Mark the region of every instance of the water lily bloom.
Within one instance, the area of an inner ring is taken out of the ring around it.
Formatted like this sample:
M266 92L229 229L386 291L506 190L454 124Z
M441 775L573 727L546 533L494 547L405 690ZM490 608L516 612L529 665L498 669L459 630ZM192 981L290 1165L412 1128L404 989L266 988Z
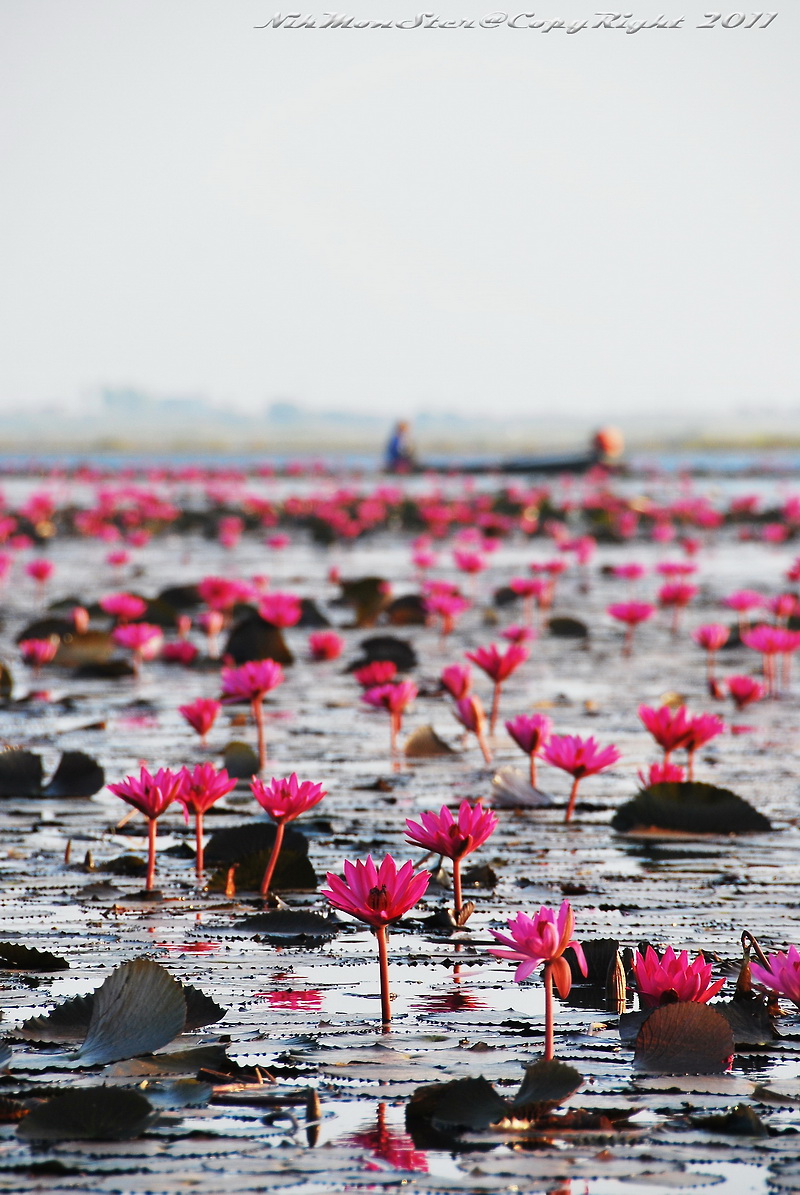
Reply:
M621 758L621 754L614 745L602 748L592 736L584 739L579 736L566 735L562 736L552 735L549 740L542 757L546 762L565 771L573 776L573 782L565 814L565 823L571 820L580 780L586 776L596 774L612 766Z
M99 600L99 604L102 610L116 619L119 623L124 624L142 617L147 609L147 602L137 595L121 592L107 595Z
M471 575L476 575L485 570L487 566L487 562L485 558L478 553L464 551L456 549L453 553L453 558L457 568L461 571Z
M344 911L372 927L378 937L380 970L382 1022L385 1030L389 1026L391 1015L388 968L387 926L401 917L419 901L426 891L431 878L430 873L425 870L415 874L412 861L405 863L399 870L392 856L387 855L377 869L370 855L365 862L344 862L343 877L328 872L327 877L328 889L323 889L322 894L334 908Z
M699 591L699 587L682 582L675 582L663 585L658 591L657 596L659 605L663 608L672 608L673 612L672 625L672 633L677 635L680 612L689 604Z
M260 617L271 624L280 628L287 628L295 625L299 622L302 615L302 606L299 598L289 593L273 592L264 596L259 603L258 610Z
M346 646L344 639L334 631L317 631L310 634L308 640L308 644L311 655L315 661L334 660L341 656Z
M513 624L501 631L502 637L508 641L515 644L524 644L532 641L538 636L533 627Z
M486 734L487 721L485 712L479 698L473 694L468 694L456 701L455 710L455 715L465 728L476 735L485 761L489 765L492 760L492 754L487 741Z
M427 812L421 814L421 823L406 819L406 841L453 860L453 879L455 910L459 914L463 905L460 864L463 858L474 851L486 841L497 827L498 820L495 814L484 810L480 802L473 806L465 799L459 807L457 820L447 806L443 805L439 813Z
M631 562L626 564L616 565L611 567L610 571L613 576L630 581L635 581L641 579L646 573L646 567L639 563Z
M154 886L156 847L157 820L173 801L177 798L182 782L181 776L167 769L161 768L153 775L142 766L139 779L129 775L123 782L107 785L110 791L141 812L148 820L148 864L146 888L149 892Z
M25 664L32 668L33 672L37 675L42 666L52 661L56 656L60 643L59 638L56 634L45 639L23 639L18 644L19 651Z
M184 639L179 639L178 641L167 643L162 647L161 657L164 662L171 664L179 664L185 667L191 666L195 661L199 653L196 645Z
M746 675L732 675L726 679L726 685L731 696L735 703L737 709L741 710L752 702L762 699L767 694L764 686L754 678Z
M397 750L397 737L401 728L403 714L416 697L418 692L417 686L412 681L406 681L396 684L382 684L365 690L362 694L362 701L377 708L385 709L390 714L390 742L392 753Z
M650 1009L670 1001L706 1003L716 995L726 983L724 978L711 983L712 965L705 962L701 952L691 964L688 960L688 952L684 950L677 957L672 947L668 947L660 959L655 950L649 945L643 955L637 951L634 957L634 971L640 1002L644 1008Z
M752 979L773 992L785 996L800 1008L800 954L796 946L790 946L787 953L779 952L769 955L767 959L769 966L765 967L751 961L750 968Z
M694 759L696 751L724 731L726 725L719 716L711 714L699 714L688 720L684 741L682 745L688 752L688 780L694 780Z
M616 620L624 623L627 627L623 647L623 654L630 655L632 651L634 633L637 626L653 617L657 608L650 604L642 602L630 601L630 602L610 604L607 608L607 613Z
M523 598L524 604L524 614L527 624L531 625L533 621L535 604L542 604L544 597L550 598L551 582L539 577L514 577L509 582L509 587L514 593Z
M765 624L760 624L751 629L744 631L741 635L741 640L747 647L760 653L762 657L762 665L767 694L772 697L776 691L776 679L775 656L783 652L786 646L785 631L781 628Z
M163 642L163 634L160 628L156 625L143 622L138 622L116 626L112 632L112 637L115 642L131 651L133 655L133 666L136 673L140 670L142 661L154 659L161 649Z
M223 577L209 576L202 579L198 585L198 593L201 599L209 609L222 612L230 609L239 602L248 600L251 595L251 588L243 581Z
M256 800L276 823L276 834L260 888L262 897L267 895L282 846L286 823L295 819L318 803L327 795L321 785L306 781L300 782L295 772L288 778L274 778L267 784L256 778L251 779L250 786Z
M212 609L201 612L197 619L198 624L207 636L207 646L209 659L215 659L219 656L218 642L217 638L225 623L225 616L221 610Z
M354 679L365 689L387 684L393 680L397 673L397 666L392 660L375 660L353 672Z
M490 734L494 734L499 710L499 702L502 685L529 657L529 650L520 644L510 644L504 653L500 652L496 645L492 644L488 647L481 647L472 652L467 652L466 656L486 673L494 683L493 698L489 722Z
M209 762L195 766L193 770L183 767L178 774L181 783L175 799L183 806L187 820L190 811L194 813L195 819L196 851L196 874L200 877L204 867L203 821L204 814L215 802L236 788L236 778L230 778L225 768L218 771Z
M472 683L472 673L469 665L454 664L444 668L439 676L443 686L456 701L466 696L470 691Z
M547 716L540 714L521 714L514 719L505 722L505 728L513 740L530 759L530 782L532 787L536 788L536 757L541 753L552 731L552 720Z
M665 705L657 709L641 705L638 710L638 714L645 727L664 751L664 763L668 763L671 752L685 746L688 723L688 717L685 707L681 706L674 710Z
M574 915L569 902L565 900L557 911L544 905L533 917L521 912L507 921L508 935L496 930L491 931L496 940L509 949L491 947L488 953L520 962L514 976L515 983L522 983L540 964L544 964L545 1010L545 1061L554 1058L554 1026L552 985L554 980L560 996L566 999L571 989L572 979L569 964L563 957L565 950L569 948L573 950L582 974L586 977L588 970L582 946L572 938L574 926Z
M228 703L239 700L246 700L250 702L257 730L259 762L259 771L265 766L267 757L262 700L265 695L285 680L285 675L280 664L270 659L247 662L239 667L222 669L221 674L223 703Z
M424 598L424 607L426 614L437 616L441 619L440 628L440 633L443 639L452 632L455 628L457 618L469 608L470 601L459 593L447 592L433 592Z
M648 772L638 771L637 775L643 788L662 783L677 782L683 782L685 778L685 773L683 768L670 762L663 762L650 765Z
M222 706L219 701L209 698L198 698L191 703L179 707L179 712L196 733L201 737L201 745L205 746L207 737L214 724Z
M42 558L37 558L28 562L25 566L25 572L36 582L40 589L43 589L47 582L54 572L55 567L52 561Z

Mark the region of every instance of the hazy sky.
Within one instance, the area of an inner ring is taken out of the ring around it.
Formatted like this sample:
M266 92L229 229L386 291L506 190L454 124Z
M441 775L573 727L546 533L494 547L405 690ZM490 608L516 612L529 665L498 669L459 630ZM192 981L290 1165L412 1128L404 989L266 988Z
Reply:
M800 413L798 175L798 6L786 4L768 29L695 28L713 0L636 0L623 9L641 18L685 16L682 29L551 31L523 29L255 29L279 12L325 13L326 4L281 5L271 0L0 0L0 405L79 404L104 385L139 387L157 395L200 393L214 402L255 409L277 399L363 410L495 410L502 414L725 410L759 403ZM547 0L505 10L477 0L345 0L335 11L363 18L404 20L419 12L475 19L500 11L596 23L602 2Z

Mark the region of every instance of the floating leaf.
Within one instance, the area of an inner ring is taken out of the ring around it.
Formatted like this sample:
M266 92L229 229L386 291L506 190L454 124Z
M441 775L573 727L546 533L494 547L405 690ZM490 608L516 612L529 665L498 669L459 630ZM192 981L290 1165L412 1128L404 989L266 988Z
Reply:
M280 628L269 623L255 613L248 615L234 626L230 633L223 654L231 657L236 665L269 658L281 664L289 665L294 662L294 657L286 643Z
M586 639L589 635L589 629L585 623L575 618L564 616L559 616L548 619L547 628L551 635L561 638Z
M0 662L0 701L7 702L11 700L13 693L13 677L11 672L5 663Z
M100 865L97 870L105 873L127 877L137 877L147 875L147 861L140 857L132 854L127 854L115 858Z
M105 785L105 771L92 757L81 751L65 751L62 755L55 773L43 790L43 794L52 797L89 797L100 791Z
M388 603L389 584L380 576L368 576L360 579L340 581L341 593L334 604L348 606L354 611L356 627L373 626L379 615Z
M320 611L314 599L307 597L300 599L301 615L297 625L301 629L316 629L327 628L331 626L330 620Z
M416 653L411 645L407 642L391 635L377 635L364 640L358 646L363 655L349 666L348 671L352 672L373 662L380 661L392 661L400 672L406 672L415 668L418 662Z
M504 765L494 776L492 782L492 804L499 808L534 808L551 806L554 802L550 795L532 786L528 775L521 770L511 765Z
M102 630L89 630L81 634L76 633L72 627L62 636L53 663L58 666L68 668L76 668L93 665L103 665L109 662L114 653L116 646L109 632Z
M659 829L697 834L728 834L769 831L772 827L768 819L732 791L705 783L684 781L662 783L649 786L619 809L612 820L612 827L619 832L633 832Z
M305 852L300 853L287 847L286 839L274 871L271 886L272 891L314 891L317 886L317 876ZM271 850L263 850L248 855L234 865L235 869L234 879L237 890L258 891L270 858ZM224 891L227 885L227 867L212 875L208 885L209 892Z
M213 1094L213 1084L192 1079L182 1079L171 1082L161 1083L150 1083L145 1081L142 1085L142 1092L153 1107L163 1110L178 1110L184 1108L208 1106Z
M579 966L573 949L569 948L563 953L570 967L574 983L586 983L604 987L607 981L610 966L615 962L619 948L619 942L615 939L582 939L581 943L584 953L587 966L587 973L585 977Z
M513 1101L514 1115L534 1119L543 1112L562 1103L577 1091L583 1082L583 1077L574 1067L554 1059L548 1060L542 1058L527 1068L521 1085Z
M186 1017L184 1031L191 1032L219 1021L226 1015L227 1010L216 1003L214 999L193 985L187 985L181 984L186 1004Z
M227 1056L224 1047L215 1044L207 1046L194 1047L184 1050L146 1055L119 1062L112 1066L108 1073L110 1078L137 1078L166 1075L196 1076L205 1070L211 1073L232 1073L240 1069Z
M46 616L29 623L16 637L16 643L31 639L45 640L53 636L61 638L74 632L74 624L66 619L53 616Z
M415 1091L406 1108L406 1120L409 1125L415 1122L426 1122L436 1129L454 1132L484 1130L509 1115L510 1109L506 1101L501 1098L490 1083L482 1077L466 1078L419 1088Z
M231 778L248 780L259 772L260 765L258 755L249 744L238 740L233 740L224 748L223 765Z
M131 677L135 675L135 671L132 665L125 659L119 658L106 661L88 662L77 667L73 675L78 679L120 679L126 677Z
M157 596L157 600L178 611L189 611L198 608L202 603L197 585L172 585L162 590Z
M97 1065L128 1058L157 1049L171 1041L183 1030L186 1021L187 1005L181 985L160 965L148 959L137 959L117 967L95 992L87 1037L75 1056L82 1065Z
M16 1130L21 1138L34 1141L57 1140L127 1140L138 1136L157 1119L157 1114L145 1096L138 1092L102 1086L76 1089L58 1094L32 1110Z
M385 621L394 626L425 626L427 621L427 613L424 602L421 596L417 594L407 594L399 597L390 602L384 612Z
M691 1002L676 1002L659 1007L651 1012L640 1028L636 1041L634 1062L639 1069L657 1073L685 1075L695 1074L702 1075L723 1074L728 1070L734 1051L734 1038L730 1025L724 1017L708 1005Z
M0 945L0 967L5 967L11 969L41 971L57 971L69 969L69 962L61 957L48 951L43 951L20 944L2 941Z
M58 1005L48 1014L31 1018L24 1022L14 1035L25 1040L49 1044L69 1045L78 1043L84 1040L89 1028L93 1003L93 994L71 998Z
M770 1131L752 1107L740 1103L730 1111L724 1114L711 1115L706 1117L691 1117L690 1121L695 1127L726 1135L767 1137Z
M244 860L254 853L271 850L275 840L276 827L274 823L263 821L258 821L214 831L205 849L205 862L211 866L227 866ZM287 826L282 847L297 854L308 854L308 840L302 832L291 826Z
M765 999L746 992L737 992L731 1001L714 1003L714 1009L726 1018L732 1029L736 1045L765 1045L770 1043L778 1036Z
M450 756L457 753L438 735L432 726L427 725L417 728L406 741L404 748L405 756L411 758L428 758L440 756Z
M245 918L237 923L237 928L253 931L272 941L294 944L322 943L335 937L341 927L334 919L311 912L291 910L279 910L261 913Z
M10 748L0 752L0 796L11 797L40 795L43 775L43 767L41 757L34 753L20 748Z

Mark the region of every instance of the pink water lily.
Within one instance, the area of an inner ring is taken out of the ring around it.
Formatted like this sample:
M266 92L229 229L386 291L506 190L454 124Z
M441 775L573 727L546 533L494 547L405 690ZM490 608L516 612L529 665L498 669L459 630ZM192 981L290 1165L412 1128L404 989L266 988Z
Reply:
M163 768L152 774L142 766L139 778L128 776L121 782L107 785L110 791L141 812L148 820L148 865L146 887L148 891L153 889L155 872L157 820L177 797L183 780L180 775Z
M546 1003L545 1051L544 1056L546 1060L554 1058L554 1026L552 984L554 980L560 996L565 999L571 990L572 976L569 964L563 956L567 948L573 949L581 973L586 977L588 970L582 946L572 936L574 928L574 915L569 901L565 900L557 911L544 905L533 917L521 912L507 922L509 934L491 929L494 938L505 948L491 947L488 952L498 957L510 959L519 963L514 976L515 982L522 983L539 965L544 964L544 980Z
M186 721L200 737L202 745L205 746L207 737L214 724L221 709L221 703L215 699L205 698L197 698L194 702L178 707L179 712Z
M285 677L282 666L271 658L247 662L236 668L223 668L221 672L222 688L222 700L227 703L243 699L250 702L257 730L259 770L264 768L267 758L267 753L262 702L265 695L284 681Z
M552 720L544 714L519 714L515 719L505 722L505 727L510 736L523 752L529 756L530 764L530 785L535 788L537 783L536 770L536 758L543 750L552 731Z
M585 739L570 735L558 736L554 735L549 740L542 756L545 761L573 776L573 783L569 797L565 814L565 822L569 822L572 816L580 780L587 776L596 774L612 766L621 758L621 754L615 746L611 745L604 748L591 736Z
M403 714L416 697L418 692L416 685L410 681L406 681L396 684L382 684L366 689L362 694L362 700L366 703L385 710L390 714L390 746L392 753L396 752L398 747L398 738L401 728Z
M378 868L369 855L365 862L344 862L343 877L329 872L327 876L328 889L322 889L322 894L334 908L344 911L372 927L378 939L380 970L382 1021L385 1031L390 1026L391 1014L388 968L387 926L399 918L419 901L427 889L431 877L429 872L423 871L415 874L413 864L410 860L398 870L396 861L388 854Z
M449 808L443 804L439 813L425 812L421 814L421 822L406 819L406 841L451 859L453 863L453 883L456 914L460 912L462 907L461 860L484 843L496 829L498 820L494 813L484 810L480 802L473 806L465 799L459 806L457 818L454 818Z
M751 961L750 968L752 979L769 990L785 996L800 1008L800 953L796 947L791 945L787 953L779 952L767 956L768 968Z
M721 990L725 982L724 978L711 983L712 965L707 963L700 952L691 964L688 960L688 952L684 950L678 957L670 945L660 959L652 947L648 946L644 954L637 951L634 957L634 973L641 1003L646 1008L654 1008L668 1000L684 1002L707 1003Z
M226 769L217 770L209 763L197 765L193 770L183 767L178 774L180 785L176 794L176 799L183 807L187 820L190 811L194 813L195 819L196 854L196 873L199 878L204 870L204 853L203 826L204 814L214 803L233 790L236 786L236 779L229 777Z
M492 754L486 737L487 719L482 703L476 695L469 693L456 701L454 713L458 719L467 730L475 734L486 764L492 764Z
M481 647L472 652L466 652L467 657L487 674L494 683L493 699L489 721L489 731L492 736L495 730L499 709L499 702L502 685L528 658L530 652L523 645L511 643L502 654L494 643L487 647Z
M287 778L274 778L267 784L254 777L250 782L251 791L258 802L276 823L276 834L261 884L261 896L267 896L283 842L286 824L316 805L327 795L321 784L316 784L309 781L300 782L295 772Z

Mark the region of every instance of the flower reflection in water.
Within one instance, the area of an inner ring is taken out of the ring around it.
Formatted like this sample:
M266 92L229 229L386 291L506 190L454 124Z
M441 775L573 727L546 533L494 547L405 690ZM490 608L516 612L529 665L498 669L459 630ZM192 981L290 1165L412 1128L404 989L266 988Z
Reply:
M344 1141L349 1144L368 1150L373 1157L398 1169L427 1173L429 1168L426 1152L415 1149L411 1136L406 1133L388 1126L386 1122L386 1103L379 1103L377 1110L375 1126L347 1136ZM365 1168L369 1170L380 1170L384 1168L376 1162L365 1162Z
M315 989L295 990L290 989L276 991L268 993L257 993L257 995L265 995L269 1006L276 1009L304 1011L319 1010L322 1006L322 995L320 991Z

